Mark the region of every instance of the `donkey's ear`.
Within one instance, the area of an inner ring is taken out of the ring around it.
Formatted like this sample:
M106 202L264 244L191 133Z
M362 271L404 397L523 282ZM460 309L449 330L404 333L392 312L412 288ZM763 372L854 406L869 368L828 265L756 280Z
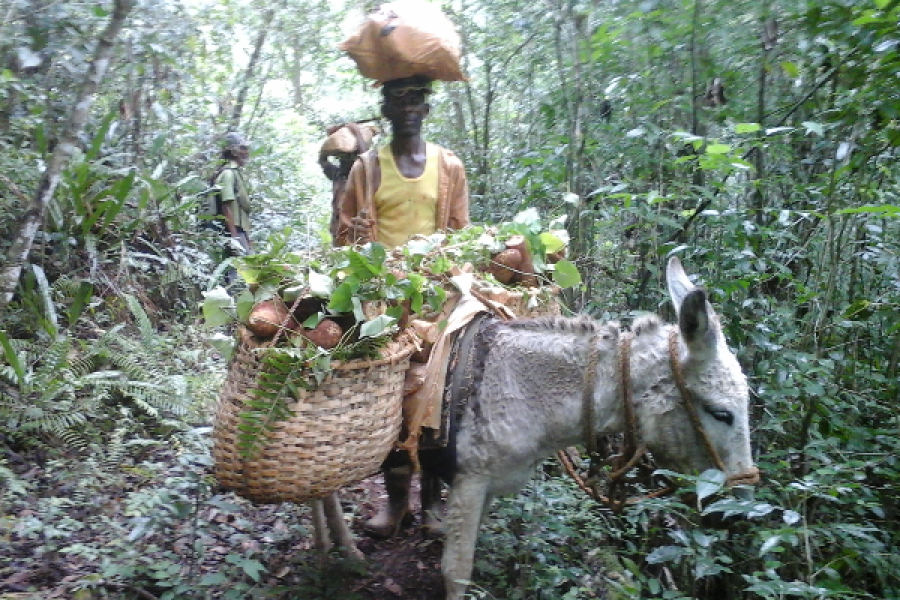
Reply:
M677 314L681 313L682 305L687 295L694 290L697 289L687 276L678 257L673 255L668 262L666 276L669 292Z
M717 348L719 329L718 321L709 305L705 291L701 289L695 289L687 294L682 301L679 313L679 327L683 339L692 353L704 353L713 351Z

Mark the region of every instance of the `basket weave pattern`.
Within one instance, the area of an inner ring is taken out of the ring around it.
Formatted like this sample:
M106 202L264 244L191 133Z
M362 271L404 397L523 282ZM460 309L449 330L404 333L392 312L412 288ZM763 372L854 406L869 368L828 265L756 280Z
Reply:
M238 427L245 402L251 398L262 364L261 353L253 351L264 346L241 328L237 349L229 367L229 372L215 411L213 435L214 473L222 486L256 503L302 502L321 497L346 485L369 476L377 471L396 440L401 426L403 384L414 345L407 340L392 342L384 351L382 360L332 363L332 370L315 390L307 391L300 389L288 404L293 416L276 424L267 444L250 460L244 459L238 448Z
M538 305L530 308L528 307L530 296L522 292L515 292L510 295L510 299L506 304L519 318L535 318L547 316L559 316L561 313L561 308L556 293L548 293L543 297Z

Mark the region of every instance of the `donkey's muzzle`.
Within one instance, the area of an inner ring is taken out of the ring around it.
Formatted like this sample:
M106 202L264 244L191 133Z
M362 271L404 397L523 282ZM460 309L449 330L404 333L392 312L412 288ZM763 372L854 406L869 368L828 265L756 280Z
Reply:
M760 479L760 472L758 468L753 467L738 474L728 477L725 484L729 486L744 485L755 485L759 483Z

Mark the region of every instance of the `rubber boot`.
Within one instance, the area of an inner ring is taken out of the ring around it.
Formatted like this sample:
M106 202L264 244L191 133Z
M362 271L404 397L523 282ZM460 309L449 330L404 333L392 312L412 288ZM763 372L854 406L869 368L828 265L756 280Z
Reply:
M442 482L439 476L424 469L420 476L421 489L422 520L424 524L424 531L426 535L433 536L439 535L443 533L444 503L442 499Z
M404 522L410 523L413 517L410 508L410 491L412 476L412 467L407 466L385 470L384 475L385 486L388 497L386 505L381 508L377 514L364 524L365 532L377 538L389 538L395 536Z

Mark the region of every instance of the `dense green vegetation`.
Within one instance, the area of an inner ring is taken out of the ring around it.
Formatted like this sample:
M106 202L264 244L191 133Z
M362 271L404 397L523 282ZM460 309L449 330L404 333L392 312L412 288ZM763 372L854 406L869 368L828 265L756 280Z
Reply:
M627 321L634 311L665 309L661 270L666 254L676 251L707 286L752 385L754 443L764 478L754 502L727 505L746 519L727 529L704 528L697 508L681 497L647 503L617 518L597 508L551 468L520 497L500 501L483 535L475 597L514 598L900 598L900 532L896 526L900 387L900 175L899 3L895 0L650 0L639 2L456 0L443 3L463 34L468 82L439 85L426 136L459 152L469 169L474 220L498 223L529 207L565 217L585 286L566 296L569 309ZM0 290L15 290L10 303L0 302L0 542L15 549L0 558L0 592L54 588L62 564L80 575L65 584L73 597L174 598L295 597L263 576L277 571L280 545L300 530L274 527L262 547L249 532L232 533L223 568L207 568L215 553L204 544L224 523L209 516L241 513L213 492L204 430L224 367L198 320L198 302L222 273L209 236L197 231L193 209L214 162L217 136L237 126L254 140L249 176L257 203L255 241L286 228L298 250L326 243L330 189L314 161L326 125L377 115L377 95L335 47L367 5L313 0L203 2L134 1L81 129L71 123L97 41L116 13L112 2L0 1L0 255ZM294 566L310 587L305 597L330 597L315 565ZM29 210L61 156L58 184L39 214ZM9 279L18 246L33 238L21 272ZM20 578L23 563L47 565ZM272 517L293 524L296 513Z

